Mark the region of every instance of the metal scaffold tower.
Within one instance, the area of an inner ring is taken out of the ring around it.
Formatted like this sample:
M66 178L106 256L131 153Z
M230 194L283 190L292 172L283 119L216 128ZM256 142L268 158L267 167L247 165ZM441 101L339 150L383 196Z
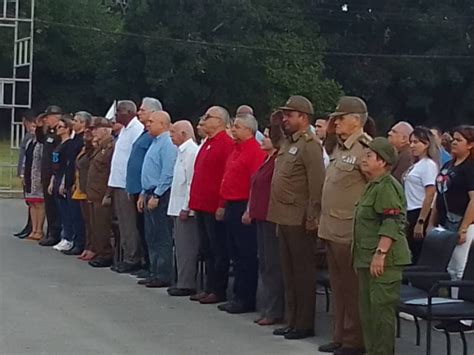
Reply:
M2 41L6 38L12 42L10 60L12 65L0 72L0 109L9 110L11 119L11 148L18 148L19 144L24 132L19 115L19 110L31 108L32 100L32 85L33 51L34 11L34 0L0 0L0 30L4 36L0 37Z

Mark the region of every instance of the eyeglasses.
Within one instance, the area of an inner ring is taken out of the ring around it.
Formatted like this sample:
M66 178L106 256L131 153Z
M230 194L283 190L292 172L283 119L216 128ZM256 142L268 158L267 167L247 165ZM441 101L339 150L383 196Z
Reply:
M202 119L204 121L208 120L210 118L214 118L221 119L221 117L210 115L212 114L206 114L200 117L200 119Z

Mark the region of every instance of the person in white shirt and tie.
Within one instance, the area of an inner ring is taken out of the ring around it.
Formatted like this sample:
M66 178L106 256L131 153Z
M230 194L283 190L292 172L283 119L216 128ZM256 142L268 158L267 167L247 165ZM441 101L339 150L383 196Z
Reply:
M168 208L168 215L173 218L174 230L174 238L176 253L178 277L176 286L168 289L169 296L189 296L196 293L196 268L199 245L199 240L197 227L193 212L189 210L189 205L190 188L194 170L194 164L198 149L195 139L193 127L189 121L183 120L173 124L170 130L170 136L173 142L178 148L178 154L174 169L170 200Z

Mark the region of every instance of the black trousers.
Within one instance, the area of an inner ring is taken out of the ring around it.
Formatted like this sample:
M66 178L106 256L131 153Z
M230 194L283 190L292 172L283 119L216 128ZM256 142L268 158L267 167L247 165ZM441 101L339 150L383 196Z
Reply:
M234 272L235 276L233 288L234 301L239 301L252 308L255 306L258 275L257 242L256 229L255 223L248 225L242 224L241 219L247 207L247 201L231 201L226 204L224 220L228 237L229 254L231 255L234 263Z
M196 220L198 227L198 231L200 244L199 249L201 255L205 263L206 271L206 279L205 292L210 293L215 293L220 299L225 299L228 285L229 261L227 246L227 237L225 231L224 223L216 221L214 213L202 212L196 212Z
M59 212L57 208L57 204L55 199L51 194L48 194L47 187L43 189L44 195L45 206L45 210L47 222L47 232L46 236L49 238L55 239L59 241L61 233L61 224Z
M421 209L414 209L416 210L407 211L407 225L406 234L408 243L412 256L412 264L416 264L420 255L423 244L423 239L414 239L414 229L417 223ZM423 230L426 231L426 223Z

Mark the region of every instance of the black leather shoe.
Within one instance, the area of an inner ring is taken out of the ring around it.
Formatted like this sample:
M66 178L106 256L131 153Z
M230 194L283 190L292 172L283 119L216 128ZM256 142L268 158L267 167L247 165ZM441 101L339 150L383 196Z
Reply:
M227 308L231 306L234 303L231 301L229 302L227 302L220 304L217 306L218 310L223 311L227 311Z
M20 234L16 236L16 237L20 239L24 239L28 237L31 233L27 233L23 234Z
M140 280L136 283L139 285L145 285L150 282L154 280L156 278L150 276L150 277Z
M293 329L293 330L284 335L285 339L291 340L296 339L303 339L309 337L313 337L314 335L314 330L310 329Z
M141 270L138 272L133 273L133 275L140 279L142 279L149 278L151 275L150 271L146 270Z
M72 249L68 250L61 251L63 254L68 255L75 255L73 256L81 255L84 250L83 248L79 248L73 247Z
M97 258L93 260L88 262L89 265L96 268L101 268L110 267L112 264L112 260L110 259Z
M282 328L278 328L273 331L273 335L280 336L284 336L290 332L294 330L294 328L289 326Z
M118 273L129 273L140 270L141 268L142 267L138 264L133 264L125 263L125 262L116 266L116 270L114 270Z
M341 347L337 349L334 352L335 355L362 355L366 352L364 348L353 348Z
M150 282L145 284L145 287L150 288L160 288L169 287L171 283L163 281L159 279L155 278L154 280L150 281Z
M319 346L318 351L328 353L332 353L336 350L342 347L342 343L332 342L330 343Z
M32 231L32 227L27 225L19 232L13 234L13 236L18 237L20 237L26 234L27 235L29 235Z
M227 312L231 314L237 314L250 313L255 311L255 307L248 306L241 302L235 302L231 304L225 309L226 311Z
M185 296L190 296L195 294L196 292L196 290L195 289L191 289L183 288L172 287L167 290L167 293L171 296L176 296L180 297Z
M59 243L61 241L58 239L53 238L47 237L49 238L41 239L38 244L41 246L45 246L48 247L53 246Z

